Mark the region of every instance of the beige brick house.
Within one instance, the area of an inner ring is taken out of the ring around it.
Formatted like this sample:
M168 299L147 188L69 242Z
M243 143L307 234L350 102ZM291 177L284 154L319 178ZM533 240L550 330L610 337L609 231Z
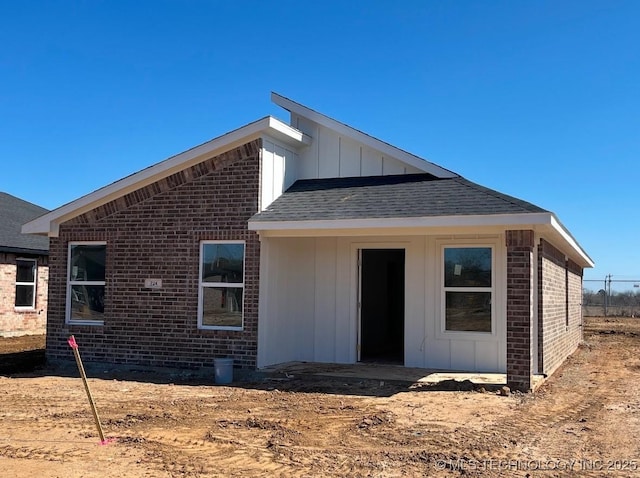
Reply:
M48 212L47 210L6 193L0 192L0 336L5 337L32 334L41 334L45 332L47 309L48 254L48 237L21 234L22 224Z
M50 293L47 354L51 360L72 360L65 337L75 333L88 360L155 366L199 368L211 364L214 357L233 356L238 367L253 368L292 361L343 363L382 362L414 367L506 373L510 386L530 390L534 374L550 374L579 344L582 336L581 297L582 269L594 263L555 215L532 204L477 185L455 173L370 136L275 93L272 101L290 112L289 124L267 116L102 188L25 225L22 231L50 237Z

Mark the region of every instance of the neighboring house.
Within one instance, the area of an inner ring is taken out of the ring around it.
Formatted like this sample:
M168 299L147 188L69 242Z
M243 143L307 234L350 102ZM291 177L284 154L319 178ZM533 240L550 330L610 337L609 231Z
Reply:
M48 212L48 210L0 191L0 337L4 337L45 333L47 309L48 255L49 242L47 237L22 234L21 229L23 224Z
M477 185L449 171L274 93L273 102L291 112L290 125L272 117L260 119L98 190L24 225L23 232L50 236L50 291L47 355L50 360L72 360L66 337L75 333L87 360L154 366L198 368L211 365L214 357L231 356L239 367L248 369L291 361L350 363L379 360L414 367L506 373L509 386L527 391L532 385L532 374L550 374L576 348L582 337L581 296L583 267L593 267L593 262L554 214L529 203Z

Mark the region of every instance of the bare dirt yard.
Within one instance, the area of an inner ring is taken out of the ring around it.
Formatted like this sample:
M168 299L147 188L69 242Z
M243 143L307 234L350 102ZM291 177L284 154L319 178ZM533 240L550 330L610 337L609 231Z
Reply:
M0 377L0 475L10 477L249 477L260 476L307 477L334 476L372 477L421 476L542 476L640 476L640 319L587 319L584 345L534 394L499 395L493 392L469 391L435 391L431 388L368 380L344 382L339 379L265 378L223 386L186 379L168 383L158 376L133 370L128 373L94 372L89 381L107 436L114 440L101 446L79 374L40 367L30 371L12 372L7 370L25 352L41 349L43 338L25 338L26 345L15 339L0 340L0 362L5 369ZM27 353L32 369L39 362Z

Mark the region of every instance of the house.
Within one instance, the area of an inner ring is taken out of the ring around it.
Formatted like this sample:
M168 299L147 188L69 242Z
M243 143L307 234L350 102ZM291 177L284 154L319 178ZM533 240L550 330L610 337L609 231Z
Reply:
M22 234L20 229L24 223L49 212L43 208L3 192L0 192L0 337L5 337L45 333L47 310L48 252L49 238Z
M65 338L74 333L82 345L85 360L154 366L198 368L211 365L214 357L234 357L236 367L251 369L291 361L342 363L381 361L414 367L506 373L511 388L531 390L533 374L550 374L576 348L582 337L581 297L583 268L594 266L591 259L553 213L480 185L275 93L271 100L291 113L289 124L270 116L241 127L80 198L24 225L23 232L50 236L50 286L47 349L48 360L72 360Z

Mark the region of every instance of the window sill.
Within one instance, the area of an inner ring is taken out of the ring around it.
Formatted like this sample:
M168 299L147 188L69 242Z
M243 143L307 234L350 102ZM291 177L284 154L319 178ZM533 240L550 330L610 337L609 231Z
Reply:
M64 323L69 326L104 326L104 321L68 321Z
M239 327L219 326L199 326L198 328L199 330L208 331L232 331L241 332L245 329L243 327Z
M485 332L463 331L453 331L443 330L437 334L437 338L441 339L454 340L464 340L487 341L495 341L497 338L497 333L493 332Z
M14 306L14 311L18 313L34 313L38 312L36 308L32 307L26 307Z

